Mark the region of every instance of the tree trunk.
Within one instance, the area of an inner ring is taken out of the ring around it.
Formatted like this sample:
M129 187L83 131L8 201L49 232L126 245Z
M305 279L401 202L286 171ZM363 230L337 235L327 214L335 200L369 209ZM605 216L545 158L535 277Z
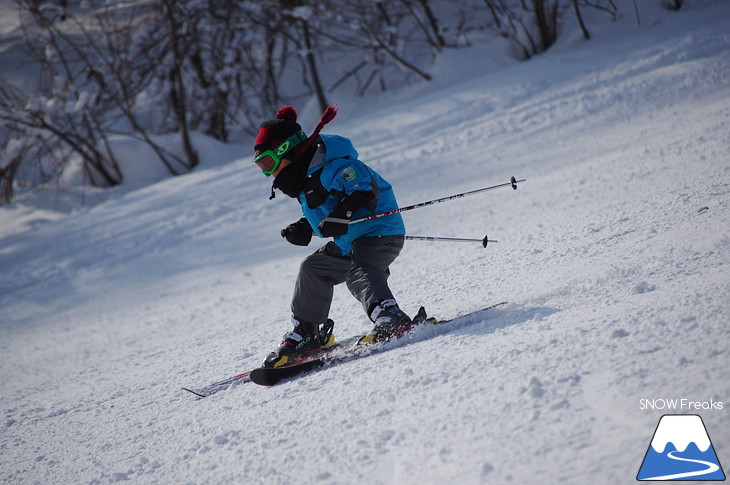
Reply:
M583 33L584 39L589 40L591 36L584 23L578 3L578 0L573 0L573 6L581 29Z
M308 68L311 81L313 85L321 113L324 112L329 105L326 98L321 82L317 68L312 46L311 37L307 21L302 18L301 23L305 49L305 58Z
M176 94L175 112L177 116L183 149L187 160L186 168L190 170L197 166L199 162L198 156L192 145L190 138L187 117L187 109L186 105L187 101L183 79L182 65L184 58L184 54L178 33L178 26L174 12L174 0L165 0L165 4L167 12L170 30L173 61L173 66L171 74L173 89Z

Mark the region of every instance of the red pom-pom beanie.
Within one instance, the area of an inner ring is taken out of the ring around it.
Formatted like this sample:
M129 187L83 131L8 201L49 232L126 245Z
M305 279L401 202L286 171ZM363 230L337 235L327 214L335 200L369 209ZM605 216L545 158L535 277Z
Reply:
M261 124L255 143L254 150L260 152L277 147L289 137L302 129L297 122L297 113L293 106L288 105L279 109L275 115L275 119L266 121ZM337 106L333 105L328 107L323 114L317 126L312 134L306 141L292 148L295 149L295 157L298 157L306 151L314 140L319 134L320 130L337 115Z
M287 105L278 110L275 116L275 119L266 121L261 124L255 143L254 150L262 152L269 149L274 149L289 137L303 128L297 123L297 113L293 106Z

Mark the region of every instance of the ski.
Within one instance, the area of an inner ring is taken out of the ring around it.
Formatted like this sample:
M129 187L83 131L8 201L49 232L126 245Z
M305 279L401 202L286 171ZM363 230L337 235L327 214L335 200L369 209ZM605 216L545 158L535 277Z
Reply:
M367 334L351 337L328 347L304 354L290 364L277 368L278 372L273 374L283 376L279 380L290 377L285 369L293 369L300 373L308 370L308 362L318 362L320 359L325 358L336 352L347 351L359 346L361 347L369 344L361 344L360 341L367 337ZM251 375L256 368L238 375L213 383L201 388L189 388L183 387L182 389L199 397L203 398L227 389L231 386L252 381ZM420 318L426 319L423 307L414 318L414 322L420 323ZM410 323L406 328L401 328L395 335L401 334L414 325ZM266 377L261 377L262 380L266 380Z
M379 341L365 344L359 343L362 338L356 344L344 348L340 347L324 355L301 362L295 363L277 368L259 368L252 370L249 377L251 381L259 385L270 386L277 384L282 381L325 367L357 359L376 352L382 349L384 345L390 341L399 340L408 335L416 328L425 325L440 325L447 324L456 320L466 319L505 304L508 302L502 302L462 316L446 320L438 320L431 318L427 318L423 306L411 324L405 326L398 331L395 336L388 341Z
M251 370L251 381L259 385L266 386L272 386L282 381L316 369L325 365L325 358L310 360L304 362L288 365L276 368L268 368L262 367Z
M250 377L251 370L243 373L208 385L202 388L194 389L196 388L187 388L183 387L182 389L191 393L201 398L207 397L220 391L228 389L231 386L238 383L250 382Z
M263 367L251 370L249 377L251 381L259 385L270 386L284 380L315 369L333 361L333 359L340 358L345 355L352 355L367 352L367 349L386 342L382 340L374 343L371 333L347 339L339 345L331 346L319 352L315 355L309 355L302 359L287 365L275 368ZM399 328L389 340L399 339L413 328L429 321L425 310L422 306L411 322ZM436 319L431 319L431 323L437 323Z
M204 398L229 388L235 385L250 382L254 382L260 385L269 386L316 369L364 356L381 349L386 342L361 343L369 334L365 334L348 338L331 346L304 355L292 363L278 368L257 368L199 388L181 388L201 398ZM508 302L501 302L455 318L444 320L437 320L426 316L425 310L421 308L411 323L401 328L391 340L398 340L407 335L416 327L426 324L431 325L438 325L447 324L456 320L466 319L503 305Z
M225 390L235 385L251 382L250 374L252 370L251 370L208 385L201 388L189 388L183 387L182 389L195 395L201 398L207 397L218 392ZM301 356L289 366L302 364L309 361L321 358L336 350L347 348L357 345L358 341L364 336L355 336L344 340L326 348L311 352Z

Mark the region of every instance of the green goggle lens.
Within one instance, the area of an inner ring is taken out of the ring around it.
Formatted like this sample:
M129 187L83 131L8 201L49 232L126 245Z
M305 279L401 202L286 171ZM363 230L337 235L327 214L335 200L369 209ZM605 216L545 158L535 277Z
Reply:
M261 153L253 159L252 163L256 164L262 171L265 176L271 176L280 166L282 158L285 154L305 140L307 137L303 130L301 130L289 137L283 142L275 148L267 150Z

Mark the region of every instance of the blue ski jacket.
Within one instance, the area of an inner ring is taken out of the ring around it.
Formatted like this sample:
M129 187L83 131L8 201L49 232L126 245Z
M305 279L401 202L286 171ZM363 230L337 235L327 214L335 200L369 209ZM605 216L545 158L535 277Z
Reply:
M307 173L307 182L303 191L299 194L298 199L302 207L304 216L317 236L323 237L318 229L319 223L331 214L342 198L356 191L372 191L377 201L375 214L399 208L391 185L372 169L358 159L358 153L348 138L336 135L321 135L323 144L313 158ZM350 254L352 242L359 238L398 235L405 235L405 227L400 213L349 225L347 233L333 239L344 255ZM353 220L374 214L361 206L352 215Z

